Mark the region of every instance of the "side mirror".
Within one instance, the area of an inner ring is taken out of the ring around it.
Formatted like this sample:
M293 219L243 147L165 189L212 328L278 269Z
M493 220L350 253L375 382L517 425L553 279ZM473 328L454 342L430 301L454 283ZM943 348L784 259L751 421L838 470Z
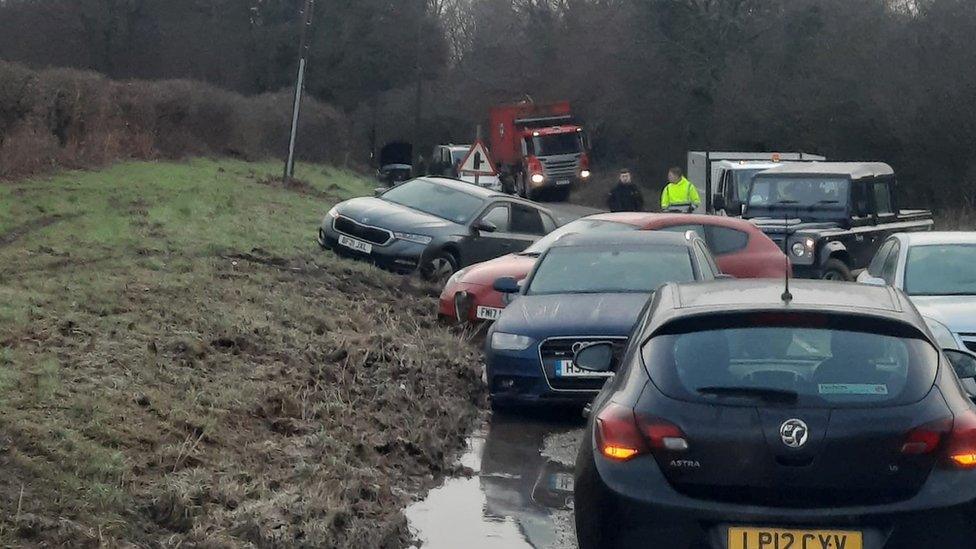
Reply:
M713 195L713 209L717 211L718 210L726 210L728 205L726 200L724 196L719 194L715 194L717 195Z
M865 275L863 279L860 282L864 284L876 286L887 286L887 281L882 278L874 277L869 275Z
M520 292L520 287L517 280L512 277L503 277L496 279L493 285L493 289L503 294L515 294Z
M488 221L481 220L474 225L473 229L479 232L492 233L496 232L498 230L497 226L492 223Z
M604 342L592 344L584 347L575 353L573 360L573 364L577 367L583 370L593 372L610 372L614 366L613 361L613 347L611 343Z
M944 349L943 353L950 362L957 376L962 380L971 379L976 378L976 355L970 352L954 349Z

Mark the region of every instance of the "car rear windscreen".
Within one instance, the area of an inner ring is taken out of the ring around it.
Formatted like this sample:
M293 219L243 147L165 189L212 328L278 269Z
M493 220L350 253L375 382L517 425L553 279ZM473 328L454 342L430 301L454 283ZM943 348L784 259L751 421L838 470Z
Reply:
M625 293L629 292L650 293L667 282L689 282L695 280L689 249L683 246L666 245L601 246L570 246L553 248L542 259L531 281L527 291L529 295L568 293Z
M902 323L820 315L787 315L771 313L698 318L671 324L645 344L642 353L651 379L668 396L682 400L748 405L764 397L793 397L790 401L801 407L869 407L902 405L920 401L933 387L938 361L938 352L912 328Z

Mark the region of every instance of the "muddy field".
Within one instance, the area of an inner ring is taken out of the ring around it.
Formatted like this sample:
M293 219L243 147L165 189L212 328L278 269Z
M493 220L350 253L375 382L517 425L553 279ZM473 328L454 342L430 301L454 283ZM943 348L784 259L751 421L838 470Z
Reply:
M404 547L411 538L401 509L453 470L456 454L484 403L478 353L468 335L439 325L433 315L435 289L321 252L314 246L313 227L332 202L370 189L349 177L315 169L306 188L268 185L265 172L278 167L203 161L185 165L141 164L115 167L104 174L67 174L49 180L0 184L0 459L0 545L111 546L231 546Z

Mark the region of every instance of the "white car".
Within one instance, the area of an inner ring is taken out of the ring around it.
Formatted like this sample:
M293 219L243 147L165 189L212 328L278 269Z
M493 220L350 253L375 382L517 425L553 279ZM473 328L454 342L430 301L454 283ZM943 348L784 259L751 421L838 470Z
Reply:
M905 291L925 318L928 325L943 347L976 351L976 232L917 232L892 235L882 244L867 270L860 274L858 282L879 285L890 285Z

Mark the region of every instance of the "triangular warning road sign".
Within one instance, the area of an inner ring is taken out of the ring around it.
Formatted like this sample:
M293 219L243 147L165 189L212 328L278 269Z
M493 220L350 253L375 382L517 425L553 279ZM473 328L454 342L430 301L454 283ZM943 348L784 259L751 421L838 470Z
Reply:
M458 171L463 174L470 175L477 175L494 176L498 173L485 145L481 140L475 143L459 166Z

